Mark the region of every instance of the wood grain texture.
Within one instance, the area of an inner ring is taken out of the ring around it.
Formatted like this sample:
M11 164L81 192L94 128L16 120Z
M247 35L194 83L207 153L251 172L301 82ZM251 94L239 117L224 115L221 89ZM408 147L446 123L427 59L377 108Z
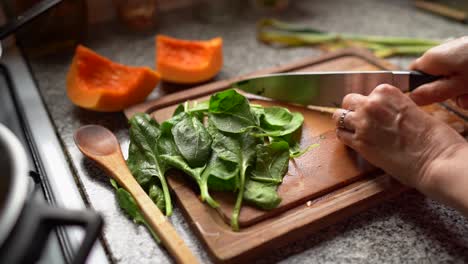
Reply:
M335 126L329 113L288 105L289 110L301 112L305 118L301 141L301 145L305 146L311 143L319 142L320 146L300 158L290 162L288 173L278 191L283 200L279 207L271 211L266 212L247 205L243 206L240 216L241 232L233 232L228 225L235 195L227 193L214 193L213 197L221 203L221 209L216 210L200 202L197 190L191 182L176 171L171 174L168 181L190 223L216 262L231 262L236 263L260 256L261 252L278 247L372 206L407 189L366 162L337 140L334 132ZM298 71L376 70L388 70L396 68L383 61L378 59L366 52L357 50L349 50L341 52L329 54L319 58L307 58L295 63L254 73L248 76L270 73ZM206 100L211 93L229 88L231 83L246 77L237 77L228 80L211 83L135 106L124 111L128 118L137 112L145 112L153 115L155 119L162 121L170 117L177 104L189 100ZM428 112L462 131L466 131L466 122L437 104L425 108ZM253 101L267 105L272 103L264 101Z

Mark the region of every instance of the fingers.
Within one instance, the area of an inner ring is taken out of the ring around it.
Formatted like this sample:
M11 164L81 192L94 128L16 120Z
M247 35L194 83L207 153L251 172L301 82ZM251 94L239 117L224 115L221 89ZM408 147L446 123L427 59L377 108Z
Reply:
M337 128L347 130L353 133L356 125L355 113L352 111L344 109L339 109L334 112L333 117L332 117L336 124Z
M414 90L410 93L410 97L416 104L421 105L425 105L430 104L436 102L441 102L451 98L455 98L462 95L467 93L465 86L463 84L459 83L458 79L453 78L451 79L447 79L443 78L445 79L440 79L433 82L422 85Z
M468 109L468 94L463 94L465 95L458 96L456 100L457 105L462 108L464 109Z
M352 93L345 96L342 103L342 108L352 110L354 111L355 110L366 101L366 96L359 94Z
M468 46L468 37L463 37L458 39L452 40L430 49L426 52L419 58L410 65L410 69L415 70L421 71L426 73L438 76L450 76L461 69L466 63L466 49Z
M433 49L429 50L420 57L411 63L409 68L412 70L420 71L425 73L430 74L437 76L446 76L450 74L452 68L442 52Z
M366 96L358 94L349 94L344 98L342 104L343 108L335 111L333 118L338 128L344 129L353 132L364 124L370 124L370 120L378 119L381 125L393 122L394 116L399 110L398 108L404 100L411 102L399 89L387 84L383 84L376 87L369 96Z
M419 65L421 64L420 59L421 58L417 58L417 59L411 62L408 68L411 70L417 70L421 67ZM424 57L424 54L423 55Z
M337 129L336 134L338 139L344 143L346 145L352 147L354 142L353 135L355 135L351 132L343 129Z
M377 87L367 96L356 94L350 94L345 97L342 104L344 109L339 109L334 113L333 118L337 127L337 134L340 140L347 145L358 151L362 150L361 146L366 142L370 144L369 142L379 141L380 135L375 131L384 131L388 128L394 126L399 113L412 106L417 107L414 103L396 87L386 84L382 84Z
M356 120L354 110L358 109L360 105L362 105L366 100L366 96L361 95L352 93L345 96L343 100L342 105L343 109L339 109L333 114L333 118L335 121L338 128L345 129L352 132L354 131Z
M459 107L468 106L464 95L468 93L468 74L468 37L463 37L458 39L452 40L429 50L411 64L410 69L416 70L437 76L443 76L444 78L438 80L421 86L414 90L410 95L411 99L419 105L425 105L450 99L460 102ZM461 99L456 99L462 95Z

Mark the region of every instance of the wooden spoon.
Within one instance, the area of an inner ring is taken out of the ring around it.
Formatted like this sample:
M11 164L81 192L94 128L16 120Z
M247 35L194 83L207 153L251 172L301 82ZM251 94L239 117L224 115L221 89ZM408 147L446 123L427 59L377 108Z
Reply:
M170 223L137 182L129 170L124 160L118 140L111 131L101 126L93 125L88 125L80 128L75 132L74 139L77 146L84 155L98 163L105 171L132 195L140 209L145 219L161 240L163 244L173 256L178 263L198 263L198 261Z

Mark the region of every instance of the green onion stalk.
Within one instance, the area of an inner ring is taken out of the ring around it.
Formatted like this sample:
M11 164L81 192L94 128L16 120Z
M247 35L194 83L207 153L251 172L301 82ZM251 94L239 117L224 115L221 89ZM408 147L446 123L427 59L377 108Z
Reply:
M282 46L293 46L320 45L328 49L332 49L350 47L359 47L369 49L378 57L387 57L399 55L420 55L429 49L442 43L438 40L417 38L399 37L374 36L354 34L343 34L321 31L307 26L288 23L272 19L263 19L258 22L257 27L257 38L261 41L270 44Z

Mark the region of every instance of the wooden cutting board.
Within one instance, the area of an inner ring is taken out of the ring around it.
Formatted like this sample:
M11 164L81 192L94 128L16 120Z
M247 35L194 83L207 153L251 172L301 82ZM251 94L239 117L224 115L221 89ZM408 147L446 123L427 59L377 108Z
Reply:
M201 202L198 197L198 191L188 178L175 171L168 175L169 183L176 196L179 203L190 223L216 262L241 262L260 255L262 251L271 250L372 206L407 189L369 164L358 155L338 141L335 135L335 126L330 114L322 113L291 105L283 105L294 111L301 112L305 117L301 141L302 147L314 143L320 143L318 147L299 158L290 161L288 172L278 190L282 200L278 208L271 211L263 211L244 204L240 216L241 232L232 232L229 223L235 195L231 193L213 193L214 198L221 203L221 208L216 210ZM256 72L251 75L270 73L300 71L374 70L387 70L396 68L386 62L378 59L365 51L355 50L348 50L315 58L308 58L292 64ZM171 117L174 110L178 104L187 100L205 100L214 92L229 88L231 83L244 77L237 77L232 79L210 83L159 98L130 108L124 111L128 119L137 112L146 112L159 121L163 121ZM426 111L456 128L461 133L466 133L468 125L463 119L439 105L432 105L425 108ZM270 106L271 102L255 101Z

